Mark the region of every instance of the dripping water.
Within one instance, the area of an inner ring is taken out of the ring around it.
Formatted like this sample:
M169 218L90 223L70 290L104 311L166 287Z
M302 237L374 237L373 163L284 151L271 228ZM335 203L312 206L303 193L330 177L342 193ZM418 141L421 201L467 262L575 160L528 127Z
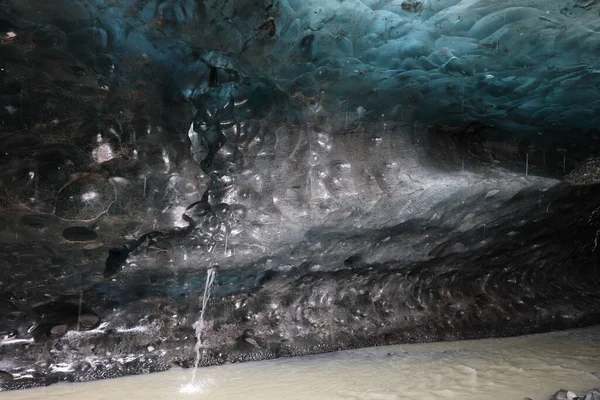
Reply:
M208 268L202 302L202 307L199 319L195 324L195 331L197 339L195 347L195 360L191 383L192 388L195 385L196 375L200 360L200 351L202 347L202 336L204 325L205 312L211 295L211 291L216 275L216 266Z

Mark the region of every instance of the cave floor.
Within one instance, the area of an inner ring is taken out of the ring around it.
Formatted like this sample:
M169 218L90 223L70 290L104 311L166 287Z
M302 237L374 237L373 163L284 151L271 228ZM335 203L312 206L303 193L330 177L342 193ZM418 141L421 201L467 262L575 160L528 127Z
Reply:
M486 398L513 400L528 396L533 399L546 399L562 387L579 393L600 385L600 325L581 329L509 338L385 346L310 356L246 363L239 363L199 369L196 386L190 386L192 370L175 368L166 372L83 383L63 383L42 388L11 392L4 395L6 400L21 400L42 398L67 400L85 397L89 400L114 398L175 399L306 399L383 399L398 400L458 399L465 400Z

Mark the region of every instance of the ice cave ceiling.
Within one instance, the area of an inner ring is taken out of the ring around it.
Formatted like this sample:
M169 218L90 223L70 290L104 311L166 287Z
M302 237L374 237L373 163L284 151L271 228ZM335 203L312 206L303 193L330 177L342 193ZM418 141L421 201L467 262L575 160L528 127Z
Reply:
M599 238L600 234L600 4L599 0L5 0L0 3L0 353L0 388L17 388L68 380L84 380L166 369L173 365L190 365L207 266L219 265L204 336L203 365L310 353L377 344L521 334L600 322Z

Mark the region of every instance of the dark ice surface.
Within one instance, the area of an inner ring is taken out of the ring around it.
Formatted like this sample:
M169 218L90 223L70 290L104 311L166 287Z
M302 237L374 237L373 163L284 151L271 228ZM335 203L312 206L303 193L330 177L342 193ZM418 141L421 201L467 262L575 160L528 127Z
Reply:
M217 279L206 316L202 365L314 353L374 345L515 335L600 323L600 188L599 127L600 91L600 4L571 1L459 1L207 0L4 0L0 5L0 380L0 389L15 389L67 380L80 381L156 371L193 364L195 333L207 268L218 265Z

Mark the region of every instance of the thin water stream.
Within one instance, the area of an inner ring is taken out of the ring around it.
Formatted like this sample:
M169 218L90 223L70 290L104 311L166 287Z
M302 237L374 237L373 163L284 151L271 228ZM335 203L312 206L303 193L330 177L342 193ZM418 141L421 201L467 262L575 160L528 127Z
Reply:
M199 319L195 324L195 331L197 340L195 347L195 361L193 369L191 383L187 385L185 390L192 392L196 391L196 376L201 356L200 352L203 345L202 336L204 325L205 311L206 311L211 294L211 290L216 276L217 267L208 268L207 273L204 291L202 299L202 307Z
M164 373L77 384L58 384L47 388L5 393L2 398L8 400L58 399L63 400L81 399L92 400L125 398L151 400L155 399L210 400L266 400L270 399L303 400L430 400L449 399L472 400L521 400L525 395L535 400L546 400L559 388L583 391L600 386L600 326L583 329L502 339L403 345L363 349L312 356L219 366L199 369L196 379L197 392L187 393L181 389L189 383L193 371L174 369Z

